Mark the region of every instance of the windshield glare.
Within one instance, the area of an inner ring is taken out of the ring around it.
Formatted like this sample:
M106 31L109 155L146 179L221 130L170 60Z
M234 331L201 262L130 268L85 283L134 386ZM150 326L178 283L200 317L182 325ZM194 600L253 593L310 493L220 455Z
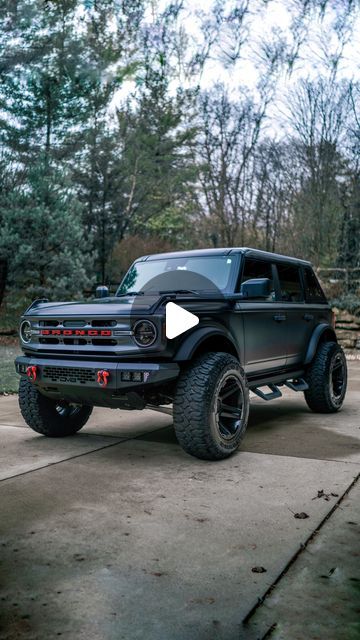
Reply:
M132 292L152 292L167 291L183 289L201 291L224 292L229 290L230 283L236 257L220 256L206 256L202 257L178 257L140 262L135 262L128 271L119 287L116 295L121 295Z

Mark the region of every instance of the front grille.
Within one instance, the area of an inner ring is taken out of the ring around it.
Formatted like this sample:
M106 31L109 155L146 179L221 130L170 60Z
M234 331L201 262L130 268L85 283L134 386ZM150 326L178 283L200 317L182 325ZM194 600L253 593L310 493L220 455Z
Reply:
M69 321L64 321L63 324L64 327L75 328L82 328L86 326L86 321L84 320L67 320Z
M85 384L89 382L95 382L95 371L91 369L86 369L73 367L44 366L42 373L42 378L47 381L54 383L58 382L69 383L76 383Z
M114 327L117 325L117 321L115 320L92 320L91 325L95 328L105 328Z
M75 317L73 318L38 318L31 318L32 330L32 339L29 348L33 345L41 353L50 353L52 349L58 353L86 353L111 354L114 349L118 349L135 347L132 335L132 319L128 317L122 318L103 318Z
M51 328L58 327L60 324L61 323L57 320L40 320L39 322L39 326L42 327Z

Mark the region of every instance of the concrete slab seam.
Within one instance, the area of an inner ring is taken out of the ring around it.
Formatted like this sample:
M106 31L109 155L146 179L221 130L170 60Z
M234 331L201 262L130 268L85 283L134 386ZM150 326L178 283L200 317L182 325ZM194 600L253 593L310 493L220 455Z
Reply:
M113 447L127 440L118 440L120 441L110 443L101 447L99 447L90 451L85 452L56 461L40 466L35 469L30 469L26 471L10 476L6 478L0 479L0 483L6 482L6 481L32 473L53 466L81 457L97 452L110 447Z
M104 449L116 446L122 444L131 440L135 440L142 437L145 434L140 434L134 438L130 437L122 439L118 439L116 442L112 442L108 444L101 447L72 456L40 466L35 469L31 469L8 477L0 479L0 483L19 477L42 470L46 468L60 464L64 462L95 453ZM154 433L168 427L162 427L146 433ZM88 434L92 436L94 434Z
M87 436L103 438L116 439L118 440L121 439L119 436L111 435L106 434L106 435L90 432L92 433L82 433L81 436L83 437L87 437ZM29 426L11 425L3 423L0 423L0 430L3 426L5 428L9 428L22 429L26 431L29 431Z
M314 530L307 538L305 542L300 544L299 548L290 559L282 570L272 583L267 589L262 596L258 598L256 602L250 610L242 620L242 625L246 626L251 618L259 607L263 604L265 600L272 592L276 586L294 563L300 554L306 549L309 544L315 537L349 493L358 481L360 477L360 472L358 474L330 510L325 516ZM267 640L275 629L273 624L259 640Z

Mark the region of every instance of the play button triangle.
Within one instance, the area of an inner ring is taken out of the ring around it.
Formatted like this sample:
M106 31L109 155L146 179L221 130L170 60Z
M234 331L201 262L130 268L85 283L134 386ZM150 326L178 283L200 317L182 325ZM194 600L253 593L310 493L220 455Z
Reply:
M166 336L168 339L172 339L182 334L199 323L199 318L194 314L184 309L175 303L170 302L166 304Z

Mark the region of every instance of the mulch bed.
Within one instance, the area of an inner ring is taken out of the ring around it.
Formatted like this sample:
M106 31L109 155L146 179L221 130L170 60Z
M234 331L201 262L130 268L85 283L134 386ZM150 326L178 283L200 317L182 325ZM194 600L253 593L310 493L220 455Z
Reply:
M0 345L7 346L17 346L19 343L19 339L17 334L8 335L0 334Z

